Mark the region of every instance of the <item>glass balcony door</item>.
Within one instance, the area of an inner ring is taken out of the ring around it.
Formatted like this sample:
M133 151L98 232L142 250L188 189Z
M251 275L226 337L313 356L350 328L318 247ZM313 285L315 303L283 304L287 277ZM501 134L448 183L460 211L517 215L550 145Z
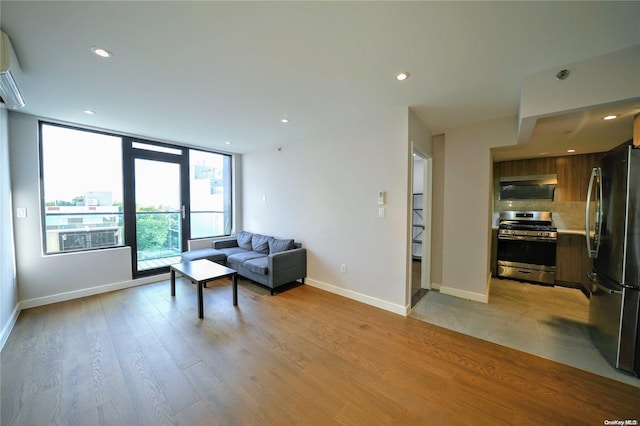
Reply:
M138 273L165 267L170 264L179 262L182 245L183 225L183 212L181 174L181 167L180 163L140 158L134 158L135 198L135 268Z
M190 221L188 217L189 205L188 172L187 149L170 145L131 138L124 138L124 194L125 238L131 248L132 270L134 278L168 271L168 265L180 262L180 255L187 242Z
M183 206L181 192L181 165L177 163L137 158L134 161L135 191L136 255L138 272L160 268L178 262L181 251L182 243Z

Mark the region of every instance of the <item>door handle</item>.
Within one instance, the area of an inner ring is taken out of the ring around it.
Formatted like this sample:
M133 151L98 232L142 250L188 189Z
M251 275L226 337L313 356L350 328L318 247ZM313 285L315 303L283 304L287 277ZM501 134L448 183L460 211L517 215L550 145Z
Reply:
M596 193L596 198L600 197L601 197L602 184L600 175L601 175L599 168L593 168L591 173L587 193L585 226L586 244L587 251L590 258L596 258L598 253L599 243L599 236L600 226L599 221L601 214L601 205L600 200L596 199L596 215L594 227L594 247L592 247L591 234L591 225L590 221L591 215L591 197L593 190L595 179L598 178L599 189Z
M595 273L591 272L587 274L588 279L599 289L604 292L611 294L622 294L622 291L609 288L603 285L599 282Z
M181 210L182 219L185 220L186 218L186 209L184 205L182 205Z

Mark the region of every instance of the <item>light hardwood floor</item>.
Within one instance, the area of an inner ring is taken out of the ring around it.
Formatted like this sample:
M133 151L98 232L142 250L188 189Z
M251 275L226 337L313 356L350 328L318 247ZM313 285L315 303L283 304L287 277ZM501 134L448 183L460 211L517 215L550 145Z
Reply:
M409 316L462 333L571 366L635 386L640 388L640 379L631 373L615 369L599 350L591 337L589 321L589 300L579 289L556 286L552 287L495 278L490 283L489 303L476 302L432 291L422 298Z
M198 321L195 286L179 278L176 298L171 298L168 281L22 311L1 355L1 425L159 425L274 424L281 425L328 424L497 425L604 424L604 420L640 419L640 389L590 373L413 319L406 318L304 285L298 286L271 297L267 290L241 279L238 308L232 306L230 282L222 280L211 283L205 291L205 318Z

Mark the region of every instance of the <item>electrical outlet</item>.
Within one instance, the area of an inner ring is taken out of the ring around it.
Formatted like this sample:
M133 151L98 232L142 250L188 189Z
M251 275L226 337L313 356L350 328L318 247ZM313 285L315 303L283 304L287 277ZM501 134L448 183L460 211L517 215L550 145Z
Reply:
M347 274L347 265L343 264L341 266L341 273L343 274Z

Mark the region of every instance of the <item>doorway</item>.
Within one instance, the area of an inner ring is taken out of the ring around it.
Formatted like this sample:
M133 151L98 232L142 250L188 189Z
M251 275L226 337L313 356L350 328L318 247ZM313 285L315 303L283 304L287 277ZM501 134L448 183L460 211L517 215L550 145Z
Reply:
M188 234L187 205L184 194L188 194L185 171L188 167L183 150L178 148L167 148L157 145L131 140L130 148L130 172L127 179L129 188L125 197L129 202L124 204L130 213L125 216L128 235L127 240L131 242L133 276L141 276L155 273L169 265L180 262L180 256Z
M410 281L411 308L421 299L430 287L431 229L431 158L413 148L412 153L411 206L411 230L410 259L411 265L409 273Z
M165 266L168 264L175 263L181 252L182 226L182 203L180 191L180 164L171 162L136 158L134 169L135 182L136 234L137 268L138 272Z

